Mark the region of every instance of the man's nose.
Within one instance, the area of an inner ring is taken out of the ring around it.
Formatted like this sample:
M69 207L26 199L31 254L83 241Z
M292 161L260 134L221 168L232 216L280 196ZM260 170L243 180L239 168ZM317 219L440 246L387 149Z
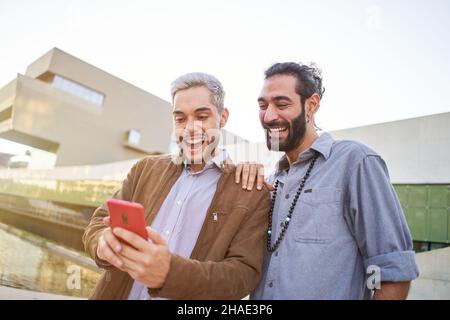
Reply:
M187 122L186 129L189 134L193 135L197 133L201 133L202 131L202 121L190 120L188 121Z
M276 107L269 105L266 110L264 114L264 118L263 119L264 123L269 123L273 121L278 119L278 113Z

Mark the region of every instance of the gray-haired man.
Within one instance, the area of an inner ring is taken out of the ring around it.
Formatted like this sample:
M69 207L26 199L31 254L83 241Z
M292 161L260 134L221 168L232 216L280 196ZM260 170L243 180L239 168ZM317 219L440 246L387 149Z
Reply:
M217 148L221 128L227 123L228 111L224 106L224 92L221 84L215 77L201 73L186 74L175 80L172 86L173 108L173 119L176 138L181 150L180 154L173 159L169 156L149 156L138 162L131 170L119 191L113 197L143 204L146 212L149 242L124 229L109 227L108 213L105 204L96 210L83 238L86 249L99 266L107 270L97 285L91 297L95 299L148 299L157 297L175 299L240 299L249 294L258 284L261 274L267 216L270 202L267 190L262 192L247 192L234 183L234 166L230 163L226 151ZM117 237L126 240L131 246L119 241Z

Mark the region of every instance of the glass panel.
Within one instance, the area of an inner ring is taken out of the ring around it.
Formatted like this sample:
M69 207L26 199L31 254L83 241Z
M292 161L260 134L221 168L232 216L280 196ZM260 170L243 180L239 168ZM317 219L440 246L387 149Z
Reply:
M54 87L72 94L91 102L99 106L103 105L104 95L100 93L81 85L69 80L57 75L55 75L53 82L53 87Z
M419 241L428 241L427 236L427 214L426 209L422 208L409 208L405 210L406 218L414 240Z
M447 185L436 185L434 186L430 186L430 207L433 208L447 208L449 204L448 203L449 196L448 193L449 190Z
M411 185L409 189L408 202L408 206L411 207L423 208L426 207L427 203L427 195L428 191L425 185Z
M429 233L428 240L435 242L446 242L448 238L447 231L448 233L447 226L447 221L448 217L447 212L447 208L443 209L433 209L429 210L429 217L430 221L429 226Z

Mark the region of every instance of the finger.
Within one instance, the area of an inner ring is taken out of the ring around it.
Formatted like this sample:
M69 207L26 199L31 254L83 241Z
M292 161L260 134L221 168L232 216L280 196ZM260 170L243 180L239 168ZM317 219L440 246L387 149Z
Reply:
M138 235L132 232L122 228L118 227L113 229L113 233L118 237L124 240L130 244L138 250L142 252L147 248L148 244L149 243Z
M141 268L141 264L126 257L122 255L120 255L120 256L123 261L123 269L127 272L134 273L138 273L142 267Z
M98 254L99 258L106 261L110 263L116 267L122 270L123 265L123 261L116 255L106 242L103 237L100 237L99 242L99 249Z
M167 245L167 241L155 230L151 229L150 227L146 227L149 239L155 244L160 245Z
M119 256L128 258L129 259L137 262L142 260L142 253L134 248L128 245L123 243L121 253L120 251Z
M103 235L105 240L109 246L111 248L116 252L120 252L120 251L122 248L121 242L117 239L111 231L111 228L108 228L104 233Z
M242 179L242 188L245 189L246 189L249 176L250 167L249 164L243 164Z
M266 187L269 191L273 191L274 189L272 184L266 183L265 182Z
M235 174L235 182L238 183L240 182L242 167L243 166L242 163L239 163L236 169Z
M261 190L264 184L264 166L262 165L261 164L258 168L257 188L259 190Z
M255 164L251 164L250 166L249 177L247 185L247 190L252 190L256 178L257 172L257 165Z
M112 225L111 224L110 220L110 216L107 216L103 218L103 223L107 225L108 226Z

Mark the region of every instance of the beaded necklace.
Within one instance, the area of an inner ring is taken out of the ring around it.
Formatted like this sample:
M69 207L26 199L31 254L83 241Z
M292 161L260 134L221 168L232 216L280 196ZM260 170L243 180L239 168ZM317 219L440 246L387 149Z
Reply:
M291 205L287 216L282 226L280 233L273 246L271 245L272 233L272 220L274 207L277 194L278 184L279 186L279 179L275 183L273 193L271 200L271 206L268 217L269 221L267 243L267 249L269 252L273 252L277 250L288 228L290 222L298 199L301 193L318 157L317 153L312 159L308 168L304 176L301 181L299 188L293 200Z

